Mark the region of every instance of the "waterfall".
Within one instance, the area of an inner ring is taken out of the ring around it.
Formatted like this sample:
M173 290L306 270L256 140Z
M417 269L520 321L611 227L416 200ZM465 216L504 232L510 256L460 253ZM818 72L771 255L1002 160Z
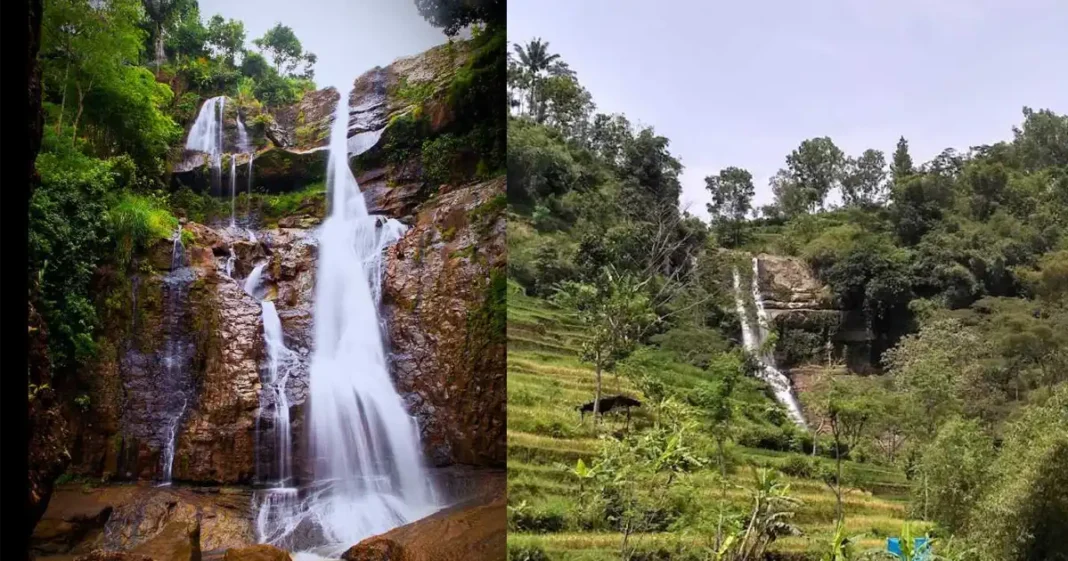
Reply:
M236 189L236 157L231 154L230 184L231 182L231 222L230 224L231 228L236 227L235 207Z
M806 427L805 422L796 399L792 392L790 380L776 367L773 352L763 348L770 332L770 320L764 307L759 287L759 261L754 256L750 295L756 309L756 322L753 326L745 304L745 297L737 267L733 272L736 307L741 323L744 348L756 357L760 367L760 378L770 385L778 401L785 406L791 419L801 427Z
M318 232L319 250L314 309L314 347L310 369L309 414L310 457L315 479L299 498L290 493L264 493L260 500L257 524L259 541L308 550L318 555L336 556L361 540L431 514L440 507L423 460L417 423L408 414L390 379L378 313L382 249L404 233L404 225L369 215L355 179L349 169L348 138L349 111L347 94L338 101L331 130L327 175L329 214ZM298 536L316 536L298 543Z
M251 150L246 129L239 115L236 119L238 134L238 148L241 153L249 153Z
M244 291L261 302L264 336L268 357L267 373L263 380L265 387L270 387L273 404L273 412L271 426L275 435L273 445L275 452L273 465L275 469L274 478L271 484L272 490L282 489L284 494L289 494L287 486L291 482L292 472L289 403L286 389L294 357L293 353L284 344L282 325L273 301L263 299L265 295L260 290L263 272L269 262L262 262L255 267L244 283Z
M182 417L187 407L191 380L186 380L185 366L190 354L181 332L184 290L192 279L189 268L185 267L184 249L181 239L182 228L179 224L174 234L172 250L171 270L164 278L164 285L167 292L166 307L166 341L161 361L164 367L164 379L160 380L161 396L181 396L181 405L174 414L161 439L163 444L161 456L161 485L170 485L172 477L176 440ZM162 407L167 408L168 404L164 403Z
M223 121L225 109L225 96L217 96L207 100L201 108L187 139L185 149L189 150L203 152L208 154L212 175L212 189L218 188L221 183L221 157L223 152L224 138L224 130Z
M253 172L253 163L255 152L253 151L249 153L247 189L248 200L247 205L247 218L248 224L251 224L252 206L251 192Z

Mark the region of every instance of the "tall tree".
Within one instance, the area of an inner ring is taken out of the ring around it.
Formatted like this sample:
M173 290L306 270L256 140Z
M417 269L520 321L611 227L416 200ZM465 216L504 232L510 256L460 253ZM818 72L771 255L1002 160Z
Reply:
M844 203L848 206L868 205L879 201L882 197L885 186L884 182L887 174L884 154L880 150L868 149L858 158L848 158L845 163L841 180L842 195Z
M898 184L906 177L910 175L914 172L912 159L909 153L908 144L907 140L902 135L897 143L890 170L891 180L894 184Z
M558 302L578 310L580 319L588 326L591 337L583 344L583 359L594 365L596 379L596 390L593 410L595 421L599 420L603 372L612 369L618 360L625 358L633 351L644 328L657 320L645 291L649 279L641 280L630 274L616 272L613 267L606 267L595 284L568 282L562 285L555 297Z
M705 178L706 188L711 194L712 202L707 205L708 212L718 224L728 231L734 246L738 245L741 240L742 223L751 208L751 200L755 193L755 188L752 181L752 175L745 169L734 167L727 167L717 174Z
M244 49L245 39L245 31L243 22L231 19L226 21L221 15L217 14L211 18L207 27L207 42L231 65L235 64L236 55Z
M766 217L779 216L788 218L797 216L806 212L809 207L809 200L803 188L794 178L789 171L781 169L768 181L775 199L775 204L767 206L762 210Z
M807 209L811 212L822 206L824 200L830 190L838 184L844 159L844 154L829 137L820 137L803 141L786 159L788 169L794 182L800 187Z
M455 36L462 29L472 24L483 23L490 25L502 25L505 20L505 0L414 0L419 13L432 25L443 29L444 33L449 36Z
M538 97L541 82L554 63L558 62L560 55L548 52L549 43L538 38L534 38L525 45L513 45L521 66L527 75L528 89L527 95L528 99L527 113L534 118L540 113L539 103L543 103Z
M295 76L296 69L301 63L305 63L305 76L309 71L316 61L316 56L312 53L304 51L300 41L290 27L278 23L261 37L254 40L253 44L270 56L275 64L275 70L280 74Z

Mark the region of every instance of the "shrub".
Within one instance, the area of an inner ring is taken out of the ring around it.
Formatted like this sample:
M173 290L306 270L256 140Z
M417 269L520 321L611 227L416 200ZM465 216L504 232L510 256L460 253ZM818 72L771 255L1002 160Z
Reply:
M117 258L120 264L125 265L129 263L134 252L145 249L151 241L171 237L178 227L178 220L155 198L125 193L109 211L108 218L111 237L117 245Z
M784 473L791 476L801 478L812 478L816 473L816 464L814 460L808 457L797 455L791 455L777 468Z

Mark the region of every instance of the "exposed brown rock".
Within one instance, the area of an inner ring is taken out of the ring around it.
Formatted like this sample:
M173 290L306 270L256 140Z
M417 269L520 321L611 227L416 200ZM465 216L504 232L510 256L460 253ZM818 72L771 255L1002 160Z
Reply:
M342 555L344 561L500 561L506 557L506 501L503 491L489 500L471 502L449 509L375 537L369 538L351 548Z
M223 561L292 561L291 556L287 552L270 545L261 544L252 546L232 549L228 550L223 557Z
M73 485L62 486L57 490L48 510L33 534L33 550L39 554L81 554L96 550L141 553L162 561L170 558L174 551L191 557L196 550L219 551L249 544L255 541L251 517L251 492L246 489L204 489L127 484L89 488Z
M151 557L139 554L113 551L99 550L94 551L77 557L74 561L159 561Z
M504 197L504 178L448 191L420 207L410 231L388 251L382 297L388 321L396 383L420 423L424 445L430 460L437 465L460 463L479 465L503 465L505 458L505 349L503 325L491 325L497 314L503 314L503 302L494 305L494 295L503 299L503 285L494 287L494 277L502 281L505 254L504 221L499 197Z

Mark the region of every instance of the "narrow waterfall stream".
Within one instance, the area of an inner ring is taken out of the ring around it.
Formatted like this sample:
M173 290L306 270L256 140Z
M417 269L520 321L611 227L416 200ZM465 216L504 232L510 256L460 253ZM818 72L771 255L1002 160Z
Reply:
M231 163L230 174L231 200L231 215L230 228L236 228L236 209L235 205L236 197L236 157L232 154L230 158Z
M185 265L184 249L181 238L182 230L180 225L174 232L170 272L163 278L166 295L165 303L167 314L166 341L162 357L164 379L159 381L159 385L169 393L180 398L180 405L173 411L166 411L172 420L163 430L161 437L163 445L161 455L161 485L169 485L172 479L176 440L181 421L187 408L192 382L189 378L188 365L190 353L182 331L183 314L185 302L185 294L192 279L191 271Z
M190 130L185 147L188 150L203 152L208 154L212 177L212 190L218 190L221 186L221 159L224 143L224 130L223 123L225 108L225 96L217 96L207 100L201 108L193 126Z
M759 263L756 257L752 257L752 279L749 293L756 310L755 323L750 317L746 305L745 292L741 285L741 278L737 267L733 271L733 279L736 307L741 323L744 348L756 357L760 365L760 378L770 385L778 401L785 406L790 417L795 423L804 428L806 424L797 401L792 391L790 379L776 367L772 349L764 348L770 329L770 322L759 288Z

